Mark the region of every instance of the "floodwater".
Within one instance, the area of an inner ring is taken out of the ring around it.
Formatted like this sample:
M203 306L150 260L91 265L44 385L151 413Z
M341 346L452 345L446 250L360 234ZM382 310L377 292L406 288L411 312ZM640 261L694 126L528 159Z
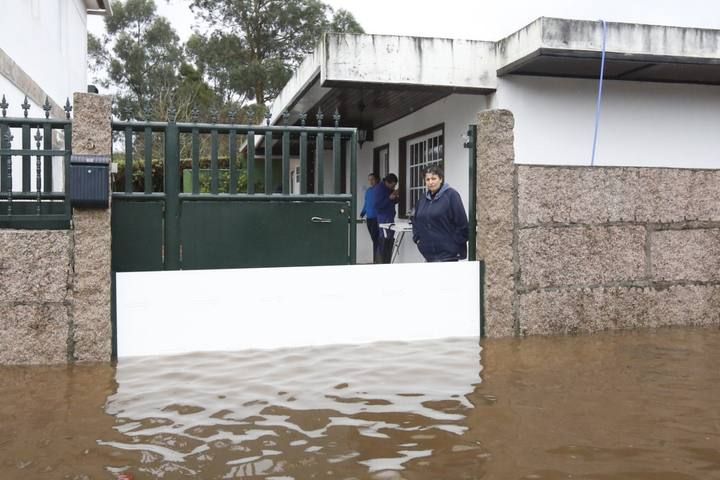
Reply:
M484 340L481 347L472 339L211 354L125 360L116 366L0 367L0 479L113 479L126 472L136 479L417 479L720 479L720 329L669 329L660 331L573 337Z

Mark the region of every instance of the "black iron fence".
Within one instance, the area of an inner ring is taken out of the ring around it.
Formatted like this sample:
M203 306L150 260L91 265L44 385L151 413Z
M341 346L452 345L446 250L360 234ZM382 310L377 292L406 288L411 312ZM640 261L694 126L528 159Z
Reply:
M69 170L71 151L72 126L70 115L72 108L68 99L65 106L66 119L50 119L51 106L47 98L43 107L45 113L44 118L29 118L30 105L26 96L22 105L23 117L7 117L9 105L4 94L0 104L2 115L0 119L0 228L39 229L60 229L69 228L71 213L69 194Z

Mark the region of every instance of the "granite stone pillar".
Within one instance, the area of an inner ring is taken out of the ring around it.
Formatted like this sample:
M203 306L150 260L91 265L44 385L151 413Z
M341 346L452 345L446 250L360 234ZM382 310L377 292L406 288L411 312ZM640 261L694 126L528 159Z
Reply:
M514 250L516 232L514 228L517 211L516 198L516 171L514 163L514 118L511 112L506 110L489 110L478 113L477 145L477 216L478 220L477 259L485 261L485 333L489 338L515 335L517 320L515 286L517 279Z
M111 213L110 209L94 209L74 208L73 213L74 243L74 266L71 334L72 342L69 346L69 354L74 361L109 361L111 356ZM84 93L74 93L74 116L72 137L73 155L111 155L111 97Z

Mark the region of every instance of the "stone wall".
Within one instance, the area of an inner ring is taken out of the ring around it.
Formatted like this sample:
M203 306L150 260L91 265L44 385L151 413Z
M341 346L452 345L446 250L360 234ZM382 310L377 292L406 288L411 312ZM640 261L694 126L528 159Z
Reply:
M70 329L70 308L72 300L72 233L67 231L0 230L0 364L17 363L60 363L68 360L68 345L72 343L72 335Z
M670 325L720 325L720 171L621 167L565 167L520 165L514 164L513 141L513 117L509 111L497 110L480 113L478 125L478 257L486 262L486 333L490 336L571 333Z
M111 354L111 321L110 210L86 210L74 209L71 230L14 230L0 229L0 364L44 364L80 361L109 361ZM101 155L110 154L110 99L99 95L74 94L73 153Z

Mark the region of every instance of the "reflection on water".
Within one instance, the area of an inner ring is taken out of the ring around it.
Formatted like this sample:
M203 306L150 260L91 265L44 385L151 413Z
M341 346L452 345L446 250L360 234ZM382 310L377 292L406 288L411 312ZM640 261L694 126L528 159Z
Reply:
M439 342L388 343L358 346L325 347L218 354L199 354L153 359L149 370L148 359L130 359L117 365L118 392L108 399L107 412L118 419L118 430L127 437L123 442L104 441L100 443L116 449L142 451L142 470L159 477L167 472L211 473L206 469L224 465L226 478L266 475L308 479L314 475L363 475L374 472L403 470L408 462L432 456L434 450L446 445L463 445L468 452L478 445L461 440L472 405L467 397L480 381L480 359L477 339L458 339Z
M426 479L501 478L524 479L720 479L720 330L675 329L640 333L483 341L482 355L476 340L470 339L213 354L124 360L118 366L32 367L0 367L0 478L112 479L126 471L137 479L232 478L298 479L317 478Z

